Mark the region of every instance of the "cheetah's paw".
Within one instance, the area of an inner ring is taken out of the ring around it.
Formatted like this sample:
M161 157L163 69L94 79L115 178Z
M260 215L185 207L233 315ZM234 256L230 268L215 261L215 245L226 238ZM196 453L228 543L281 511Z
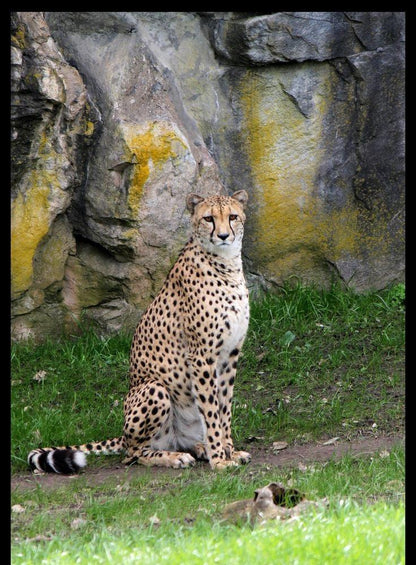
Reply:
M186 468L194 465L196 461L194 457L188 453L177 453L171 457L170 463L169 467L170 466L174 468Z
M229 467L234 467L239 466L237 462L233 460L215 460L211 462L211 468L217 470L221 470L225 469Z

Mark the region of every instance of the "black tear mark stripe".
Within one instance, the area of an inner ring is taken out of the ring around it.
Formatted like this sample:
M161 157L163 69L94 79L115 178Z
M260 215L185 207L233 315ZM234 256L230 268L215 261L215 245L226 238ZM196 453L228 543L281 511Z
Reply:
M232 227L231 223L231 219L229 217L229 225L232 233L235 238L235 233Z

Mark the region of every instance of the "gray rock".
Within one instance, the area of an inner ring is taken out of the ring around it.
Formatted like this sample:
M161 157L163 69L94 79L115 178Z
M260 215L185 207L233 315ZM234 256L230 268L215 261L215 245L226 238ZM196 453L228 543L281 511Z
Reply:
M204 194L245 189L250 195L244 249L246 273L253 294L260 288L272 290L294 277L326 287L335 279L359 290L381 288L404 277L404 12L23 12L12 15L11 83L12 97L12 331L15 338L53 334L75 327L78 318L94 321L102 333L132 329L165 278L190 230L184 201L189 191Z
M218 55L231 63L249 65L257 65L311 61L325 61L348 56L394 43L402 38L404 26L404 13L392 12L279 12L249 18L225 19L218 17L210 28L213 45Z
M89 139L86 124L88 118L86 89L77 70L67 63L50 36L41 12L25 12L12 15L11 154L12 184L11 227L11 259L12 337L46 335L61 330L66 313L61 296L63 274L68 254L74 252L74 241L71 227L65 216L83 172Z

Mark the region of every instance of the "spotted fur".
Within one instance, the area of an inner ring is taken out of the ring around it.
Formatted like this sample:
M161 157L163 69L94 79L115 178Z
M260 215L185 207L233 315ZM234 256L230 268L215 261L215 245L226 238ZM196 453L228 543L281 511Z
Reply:
M241 250L245 218L244 210L248 194L242 189L230 197L220 195L203 198L193 193L187 197L187 207L192 216L192 236L181 252L159 293L143 315L135 331L130 352L130 387L124 403L124 429L121 437L101 442L61 448L46 448L33 450L28 457L29 466L38 470L70 473L82 468L79 453L126 453L125 464L135 463L180 468L194 465L195 458L208 460L213 469L250 461L249 453L234 450L231 434L231 404L237 363L248 326L249 314L248 293L242 269Z

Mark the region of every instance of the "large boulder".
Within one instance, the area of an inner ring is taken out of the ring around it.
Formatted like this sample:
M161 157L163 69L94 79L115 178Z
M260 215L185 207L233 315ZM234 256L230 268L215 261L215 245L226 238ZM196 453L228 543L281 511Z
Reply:
M208 13L212 19L212 23L209 27L210 36L216 53L228 63L247 66L283 63L299 63L307 61L326 62L335 59L347 57L366 51L372 51L384 46L403 40L404 24L404 12L280 12L249 17L245 14L233 13L224 18L224 13Z
M31 326L44 328L47 334L60 328L66 312L61 297L65 266L69 253L76 253L72 227L66 215L76 188L81 181L90 134L87 105L87 92L78 71L67 63L53 41L41 13L24 12L12 16L11 79L11 180L11 285L13 329L15 337L26 337L33 334Z
M228 146L232 151L215 153L226 185L235 184L235 188L250 187L249 218L245 243L246 265L252 279L268 287L281 284L292 277L326 286L332 281L340 281L360 291L383 287L404 277L404 134L405 120L404 97L404 14L387 12L294 12L257 15L253 16L215 13L204 14L205 24L217 55L226 69L221 81L222 91L228 95L228 103L220 109L220 122L228 123L227 131L216 130L216 146ZM231 110L234 122L227 119Z
M13 32L13 54L15 65L13 99L15 135L12 166L15 173L12 209L12 248L13 334L16 338L55 332L56 326L66 329L83 315L84 320L93 320L105 332L132 328L158 289L188 236L188 218L185 211L185 196L192 191L208 194L223 191L216 164L206 147L193 119L186 113L175 81L166 67L158 61L138 30L137 16L122 13L54 12L45 15L29 13L16 14ZM42 257L54 263L57 280L46 281ZM65 244L55 239L54 221L62 217L60 233L66 225ZM48 304L42 289L55 283L54 303ZM33 161L25 159L21 150L24 143L33 156ZM32 77L40 77L29 92L23 90ZM87 153L85 139L89 136L91 152ZM79 112L70 106L74 98L78 104ZM28 114L34 104L37 112L34 117ZM39 277L35 277L34 264L39 264ZM68 85L65 81L72 71L73 79ZM83 130L77 129L81 113ZM34 118L41 124L40 128L33 127ZM50 307L57 310L50 320ZM24 128L29 132L25 137L20 131ZM51 125L45 134L45 122Z

